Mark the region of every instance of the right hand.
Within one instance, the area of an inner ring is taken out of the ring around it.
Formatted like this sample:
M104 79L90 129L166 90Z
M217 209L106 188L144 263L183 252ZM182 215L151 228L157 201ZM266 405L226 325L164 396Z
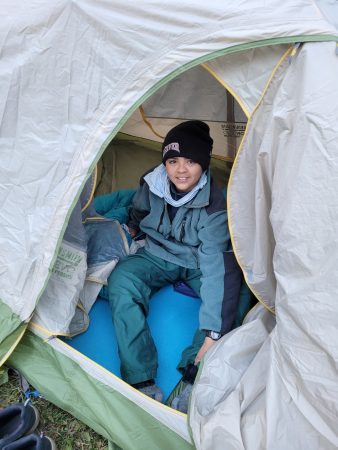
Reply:
M210 348L214 345L216 341L215 341L209 337L205 337L205 338L204 342L197 354L195 359L194 364L196 365L200 362L202 358L209 348Z

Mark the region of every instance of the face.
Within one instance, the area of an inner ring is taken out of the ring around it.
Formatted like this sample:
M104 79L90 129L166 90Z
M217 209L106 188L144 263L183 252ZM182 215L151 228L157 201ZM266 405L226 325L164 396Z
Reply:
M202 174L202 168L199 164L192 160L182 157L174 157L166 160L165 165L168 176L170 180L175 186L178 192L189 192L197 185Z

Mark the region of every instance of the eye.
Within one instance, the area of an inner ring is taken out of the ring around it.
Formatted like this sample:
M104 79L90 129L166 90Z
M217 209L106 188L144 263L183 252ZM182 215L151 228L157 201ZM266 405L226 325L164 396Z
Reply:
M186 162L190 165L195 165L196 163L196 162L190 159Z
M174 159L169 159L167 160L168 164L172 165L176 163L176 160Z

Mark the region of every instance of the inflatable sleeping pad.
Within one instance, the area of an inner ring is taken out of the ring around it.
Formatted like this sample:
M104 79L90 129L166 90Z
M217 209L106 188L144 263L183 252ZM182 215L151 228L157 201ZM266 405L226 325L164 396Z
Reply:
M194 334L198 327L198 314L201 300L175 291L173 286L166 286L154 295L150 301L148 321L158 352L158 373L156 381L163 391L166 399L181 378L180 372L176 368L180 360L182 351L191 344ZM120 376L120 367L116 338L111 316L109 302L99 296L90 313L90 324L87 331L66 341L71 346L116 375Z

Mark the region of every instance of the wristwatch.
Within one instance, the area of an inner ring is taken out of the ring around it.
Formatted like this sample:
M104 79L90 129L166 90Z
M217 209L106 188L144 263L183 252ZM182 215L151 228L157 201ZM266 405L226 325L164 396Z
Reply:
M206 330L206 336L210 338L215 341L217 341L222 337L222 333L210 330Z

